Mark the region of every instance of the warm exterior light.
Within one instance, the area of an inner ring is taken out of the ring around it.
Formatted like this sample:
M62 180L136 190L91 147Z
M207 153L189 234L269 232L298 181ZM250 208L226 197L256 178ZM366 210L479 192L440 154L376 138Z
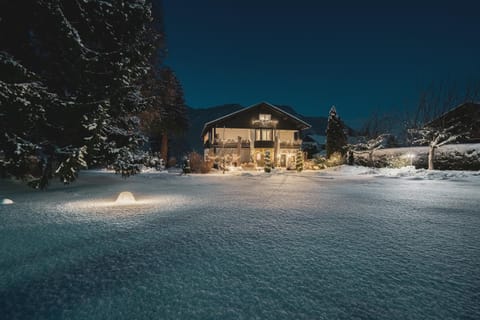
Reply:
M13 200L5 198L5 199L2 200L1 204L3 205L7 205L15 203L13 201Z
M116 202L115 200L115 204L120 205L125 205L132 204L136 203L136 202L135 198L131 192L125 191L126 192L121 192L118 196Z
M405 156L410 159L410 166L413 166L413 158L415 158L415 154L409 153Z

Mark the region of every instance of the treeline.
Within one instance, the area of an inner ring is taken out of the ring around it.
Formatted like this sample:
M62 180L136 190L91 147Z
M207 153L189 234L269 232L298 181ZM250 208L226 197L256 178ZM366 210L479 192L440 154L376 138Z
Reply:
M148 136L157 135L168 137L169 132L183 129L187 124L182 88L173 71L162 64L165 51L165 37L162 26L162 9L150 1L140 0L79 1L63 0L41 0L7 1L0 3L0 171L3 176L13 176L26 180L34 187L45 188L51 178L58 176L65 184L74 181L80 168L96 166L112 166L124 175L135 174L137 162Z

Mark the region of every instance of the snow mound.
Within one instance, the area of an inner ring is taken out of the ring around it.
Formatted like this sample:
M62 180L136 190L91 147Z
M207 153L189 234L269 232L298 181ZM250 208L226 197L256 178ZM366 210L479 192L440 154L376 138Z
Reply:
M15 203L13 201L13 200L6 198L4 198L1 203L3 205L7 205Z

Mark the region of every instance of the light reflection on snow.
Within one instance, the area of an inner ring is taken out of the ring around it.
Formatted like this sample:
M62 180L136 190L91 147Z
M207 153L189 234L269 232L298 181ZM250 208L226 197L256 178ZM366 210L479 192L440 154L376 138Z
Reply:
M132 193L127 191L124 191L119 194L116 201L115 200L115 204L120 205L131 205L136 203L136 200Z
M89 199L67 202L56 206L56 211L69 214L71 218L84 219L88 220L105 219L129 216L144 215L151 213L157 213L162 211L167 212L175 210L180 207L185 208L192 204L189 200L182 196L168 195L166 196L146 196L137 198L134 202L130 201L123 201L118 202L118 199L105 198L95 199Z

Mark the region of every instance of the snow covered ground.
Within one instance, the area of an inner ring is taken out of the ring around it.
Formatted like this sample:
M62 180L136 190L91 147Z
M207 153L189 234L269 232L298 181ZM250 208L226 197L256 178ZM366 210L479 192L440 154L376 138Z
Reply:
M109 172L93 171L82 172L79 181L69 186L54 185L46 192L31 190L20 183L0 180L0 200L11 199L13 203L0 205L0 313L6 319L57 318L82 319L280 319L449 319L480 318L478 291L480 287L480 172L416 170L412 168L394 169L375 169L343 166L322 171L302 172L278 171L272 174L240 171L202 175L181 176L177 173L153 172L135 176L126 180ZM121 191L131 191L139 202L117 205L114 200Z

